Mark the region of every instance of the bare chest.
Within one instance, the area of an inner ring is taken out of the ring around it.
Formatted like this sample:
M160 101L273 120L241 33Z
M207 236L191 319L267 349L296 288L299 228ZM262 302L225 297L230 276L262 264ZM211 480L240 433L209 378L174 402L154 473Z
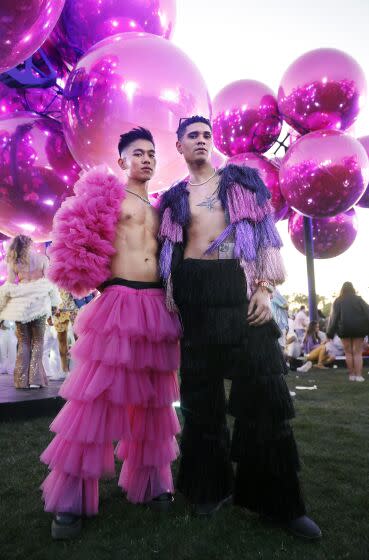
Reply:
M190 213L190 233L197 234L206 235L207 238L216 237L226 228L226 221L225 214L218 196L218 191L213 189L201 190L194 190L190 191L189 199Z

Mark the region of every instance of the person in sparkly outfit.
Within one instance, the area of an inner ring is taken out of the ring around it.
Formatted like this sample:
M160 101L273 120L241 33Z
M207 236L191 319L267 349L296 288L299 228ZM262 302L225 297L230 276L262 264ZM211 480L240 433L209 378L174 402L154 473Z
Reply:
M0 289L0 320L6 320L15 321L18 345L14 375L14 384L16 389L35 389L44 387L48 384L47 377L42 362L44 338L46 319L52 314L52 307L56 307L60 300L57 289L45 276L48 264L47 257L32 251L32 240L29 236L19 235L12 240L7 253L8 273L8 280Z

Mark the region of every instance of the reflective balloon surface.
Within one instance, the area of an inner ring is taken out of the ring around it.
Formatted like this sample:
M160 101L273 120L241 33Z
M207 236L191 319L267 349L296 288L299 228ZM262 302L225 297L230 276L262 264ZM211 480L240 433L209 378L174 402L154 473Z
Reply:
M330 218L312 219L312 223L314 250L314 257L320 259L324 259L336 257L346 251L354 243L358 229L358 223L355 211L352 209L345 213L342 213ZM294 212L289 219L288 228L291 239L294 245L301 253L305 255L304 231L304 217Z
M349 209L360 199L364 192L369 179L369 160L364 148L359 142L347 134L337 131L322 130L310 133L297 140L288 150L280 168L280 185L282 193L288 204L295 210L307 216L320 218L334 216Z
M365 101L367 90L365 74L357 62L350 55L335 49L323 48L307 52L292 63L283 76L281 82L278 93L278 100L279 108L285 120L300 133L304 133L320 129L327 129L346 130L356 119Z
M56 27L51 35L51 39L66 62L73 65L95 44L99 41L116 34L126 32L138 32L143 31L169 39L174 29L176 13L176 0L66 0L64 9Z
M228 85L219 92L213 102L213 126L214 144L223 154L231 156L247 152L266 152L274 143L280 134L282 123L274 93L268 86L253 80L239 80Z
M73 159L65 142L61 126L55 120L24 112L0 120L0 231L9 236L20 234L27 234L36 241L45 241L49 239L54 214L64 199L72 193L72 187L77 179L80 169Z
M0 73L10 69L23 62L35 52L42 44L48 36L54 27L62 11L65 0L2 0L0 12L0 50L1 54L0 65Z
M271 202L274 212L274 219L277 221L284 218L288 211L288 206L281 192L279 184L279 168L264 156L252 153L245 153L233 157L228 161L237 165L244 165L258 170L261 178L272 195Z
M365 208L369 208L369 185L367 185L366 189L363 195L357 203L358 206ZM369 156L369 136L366 136L358 138L358 140L363 146L368 156Z
M67 83L63 105L63 123L67 142L76 161L86 169L101 163L107 163L117 174L122 173L117 163L119 157L117 148L120 135L137 126L147 127L154 136L157 155L157 172L150 184L151 191L166 189L178 178L186 175L187 169L183 159L176 150L176 131L180 118L198 114L210 117L210 102L205 82L199 71L189 58L169 41L149 34L127 33L112 37L100 42L81 59L71 74Z

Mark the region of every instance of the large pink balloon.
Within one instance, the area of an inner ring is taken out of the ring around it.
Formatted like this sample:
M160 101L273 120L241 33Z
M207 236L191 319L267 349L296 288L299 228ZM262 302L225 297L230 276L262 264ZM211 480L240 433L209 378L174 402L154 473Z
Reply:
M369 186L368 183L365 191L363 195L357 203L358 206L366 208L369 208ZM369 136L364 136L357 139L361 143L365 150L368 156L369 156Z
M70 195L80 169L71 156L64 139L61 127L55 120L25 112L19 113L0 120L0 232L12 237L20 233L28 235L36 241L45 241L49 239L54 214L66 196Z
M272 146L279 136L282 125L282 120L279 113L276 99L272 90L262 83L252 80L239 80L228 85L219 92L213 102L213 132L215 146L226 155L231 156L247 152L265 152Z
M304 215L318 218L334 216L351 208L362 196L368 183L369 175L369 159L362 145L352 137L342 132L330 130L311 132L297 140L288 150L280 168L280 185L282 193L288 204L295 210Z
M346 130L356 119L365 100L367 89L365 74L357 62L349 55L339 50L327 48L321 48L306 53L293 62L286 71L282 78L278 93L278 100L279 108L285 120L300 133L304 133L320 129L327 129Z
M65 0L1 0L0 25L0 51L1 55L0 64L0 73L4 72L16 66L21 63L35 52L42 44L51 32L57 21L62 11Z
M63 122L66 139L72 153L81 166L87 169L97 164L106 163L117 173L122 173L116 162L119 156L117 147L120 135L137 126L144 126L153 132L156 146L158 166L155 178L151 182L151 191L165 189L177 178L186 175L186 167L183 159L178 153L175 146L176 138L175 132L180 118L197 114L210 117L210 103L205 82L197 68L181 50L165 39L150 34L126 33L102 40L80 60L67 82L63 112Z
M358 229L358 224L355 211L352 209L347 212L339 214L333 217L318 219L314 218L312 221L314 249L314 257L318 259L324 259L336 257L346 251L354 243ZM288 228L291 239L294 245L301 253L305 255L304 230L304 216L294 213L289 217Z
M238 165L244 165L258 170L261 178L272 195L271 202L274 212L274 217L275 221L282 219L288 213L288 206L282 195L279 184L279 168L264 156L252 153L246 153L244 154L240 154L231 158L228 162Z
M116 34L126 32L138 32L142 31L166 38L170 37L174 28L176 13L176 0L66 0L64 9L56 27L51 35L51 39L66 62L73 65L95 44L99 41Z

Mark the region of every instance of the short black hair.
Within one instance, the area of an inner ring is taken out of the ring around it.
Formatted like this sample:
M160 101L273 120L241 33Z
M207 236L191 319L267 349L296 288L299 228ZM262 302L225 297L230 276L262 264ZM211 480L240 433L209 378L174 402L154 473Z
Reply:
M149 141L155 146L154 140L152 134L149 130L142 127L134 128L128 132L121 135L118 145L119 156L124 150L124 149L136 140L141 139Z
M184 118L180 119L179 125L177 130L176 132L178 140L182 139L185 133L186 128L190 125L199 122L203 123L209 126L209 127L212 131L212 126L210 120L202 116L197 115L186 118Z

